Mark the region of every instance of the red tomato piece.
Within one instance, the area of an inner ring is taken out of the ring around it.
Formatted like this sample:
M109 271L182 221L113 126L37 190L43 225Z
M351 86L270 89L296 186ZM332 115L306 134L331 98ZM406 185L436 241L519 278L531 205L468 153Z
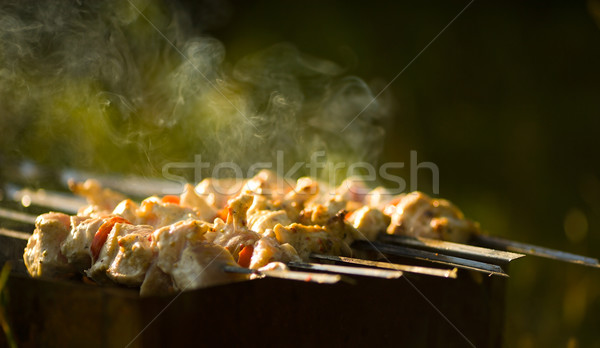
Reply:
M252 245L247 245L240 251L238 259L238 263L241 267L248 268L250 264L252 255L254 249Z
M99 255L100 251L102 247L105 243L109 234L116 223L124 223L131 224L129 221L119 216L115 216L104 222L100 227L94 236L90 249L92 253L93 261L96 261Z

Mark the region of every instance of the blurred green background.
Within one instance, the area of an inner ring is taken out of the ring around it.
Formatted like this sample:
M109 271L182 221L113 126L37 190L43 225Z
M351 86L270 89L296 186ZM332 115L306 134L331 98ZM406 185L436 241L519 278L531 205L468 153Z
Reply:
M211 35L223 43L229 63L277 43L288 42L307 54L339 63L348 73L365 79L376 93L397 77L383 95L392 107L380 163L391 161L408 163L410 151L417 151L419 162L434 162L440 170L440 196L450 199L491 234L595 257L600 256L600 142L596 133L600 130L600 2L591 1L474 2L433 42L434 37L469 3L465 1L387 1L383 2L335 1L288 2L274 1L187 1L181 2L181 9L190 16L189 31ZM160 82L151 71L139 79L110 80L115 86L85 76L120 75L83 50L81 66L67 67L61 90L35 105L27 102L28 86L53 85L58 75L38 74L36 66L26 72L7 66L6 62L26 62L29 58L57 51L53 40L44 40L32 55L4 47L0 54L3 64L0 74L2 80L0 160L6 168L26 157L49 166L73 166L100 171L137 172L160 177L160 166L165 160L191 161L196 150L188 144L203 141L184 121L165 130L164 109L143 106L134 113L124 103L119 103L119 93L128 97L135 109L136 89L160 96ZM507 298L505 347L569 346L600 347L600 271L527 256L511 265ZM140 68L160 66L169 71L179 64L180 57L149 26L131 25L120 34L141 39L127 48ZM160 7L144 10L170 38L179 38ZM419 177L418 189L432 194L431 175L424 170ZM5 20L2 44L14 42ZM101 31L86 28L108 42L113 39ZM146 59L142 53L149 49L160 53ZM49 55L47 71L54 71L53 55ZM398 172L409 181L409 167ZM113 100L112 106L100 105L103 100ZM6 54L12 52L23 55L15 58ZM92 96L90 100L81 100L79 95ZM38 119L33 115L52 115ZM172 134L181 134L176 142ZM418 58L411 62L430 43Z

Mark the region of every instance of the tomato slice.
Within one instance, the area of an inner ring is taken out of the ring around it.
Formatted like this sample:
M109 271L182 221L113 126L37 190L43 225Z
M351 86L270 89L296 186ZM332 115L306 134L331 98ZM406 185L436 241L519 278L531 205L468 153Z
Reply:
M395 198L388 203L388 205L397 205L402 199L402 197L398 197L396 198Z
M228 205L222 209L218 211L217 216L217 217L226 222L229 213L229 209Z
M171 203L179 205L180 203L180 197L175 195L165 195L161 200L162 203Z
M241 267L248 268L250 264L252 255L254 249L252 245L247 245L240 251L238 259L238 263Z
M95 234L91 245L90 249L92 253L93 261L94 262L96 261L99 255L100 251L105 243L109 234L116 223L123 223L132 224L129 221L119 216L115 216L107 220L103 223Z

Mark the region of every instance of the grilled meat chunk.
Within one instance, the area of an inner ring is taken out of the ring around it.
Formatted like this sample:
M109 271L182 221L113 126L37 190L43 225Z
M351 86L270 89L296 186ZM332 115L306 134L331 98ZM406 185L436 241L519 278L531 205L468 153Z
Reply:
M276 261L286 263L292 261L302 261L295 249L288 243L281 244L275 239L274 234L270 231L273 236L266 236L262 238L255 243L249 268L254 269L258 269Z
M401 197L398 203L385 210L391 212L391 222L387 230L387 234L397 234L418 237L432 238L461 243L465 242L474 234L479 232L478 224L464 218L463 213L449 201L441 199L432 199L428 196L420 192L412 192Z
M277 225L273 230L277 240L280 244L288 243L294 247L300 257L304 260L308 260L311 253L318 253L334 255L339 255L343 253L347 255L351 253L349 246L343 239L328 232L324 227L318 226L310 226L294 223L288 226Z
M206 221L212 221L217 214L217 209L213 205L209 204L205 198L197 194L193 186L186 183L184 192L180 195L180 205L184 207L192 208L196 212L199 219Z
M172 224L180 221L192 219L199 219L198 214L193 209L173 203L163 202L157 197L153 196L142 201L141 205L137 213L137 224L143 224L150 225L158 228Z
M98 231L100 227L108 218L94 218L88 219L78 224L74 223L77 217L72 217L71 219L73 227L61 245L61 253L67 258L68 262L74 266L79 272L82 272L90 267L92 263L92 257L91 246L95 235Z
M90 206L94 206L98 211L112 211L117 205L117 204L127 198L119 193L107 188L103 188L97 180L89 179L82 183L76 182L73 180L69 180L68 184L71 191L76 194L86 198Z
M24 262L30 274L34 277L62 277L69 276L75 272L75 268L71 265L61 251L60 246L68 235L70 230L70 220L69 216L61 213L48 213L39 216L36 220L35 225L35 229L32 235L29 239L23 255Z
M173 288L180 291L192 289L229 282L240 279L245 279L245 276L223 272L224 265L236 266L235 261L232 256L225 248L205 241L204 236L208 229L207 225L197 221L184 221L169 227L165 227L154 232L154 241L158 254L157 266L165 274L171 276ZM159 274L155 277L148 276L144 282L149 287L151 282L162 276ZM159 287L166 288L164 282L167 278L162 275L163 283Z
M366 240L375 240L380 232L385 232L390 222L390 218L382 213L380 210L371 208L368 206L363 206L363 207L353 212L348 219L348 220L352 225L359 232L355 239Z
M107 275L114 283L130 286L140 286L144 279L147 271L154 257L154 253L151 247L152 229L148 226L136 226L134 230L117 238L118 251L113 261L107 271Z
M114 269L118 269L118 263L121 262L123 257L117 258L121 250L119 242L123 237L133 233L140 234L146 234L151 233L153 229L152 226L142 225L134 225L123 222L116 222L112 227L106 238L106 240L101 247L97 258L90 268L86 272L87 276L99 283L107 283L113 281L119 277L107 273L112 266ZM115 260L117 264L113 267Z

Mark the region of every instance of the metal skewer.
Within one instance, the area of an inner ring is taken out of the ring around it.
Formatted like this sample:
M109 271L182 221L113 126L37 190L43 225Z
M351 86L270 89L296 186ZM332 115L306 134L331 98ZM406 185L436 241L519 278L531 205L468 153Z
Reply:
M568 262L593 267L600 268L600 264L598 259L556 250L529 244L508 240L501 238L484 235L478 235L473 237L473 242L477 244L495 248L499 248L515 252Z
M3 208L0 208L0 217L3 218L14 221L21 222L29 224L35 224L36 218L37 217L30 214L24 213Z
M352 267L328 264L309 263L299 262L289 262L288 266L295 268L297 268L318 271L338 273L352 275L390 279L396 279L402 276L402 271L396 271L377 269L362 267Z
M67 194L39 189L41 190L21 189L11 185L7 185L7 190L8 194L13 200L21 202L23 206L36 205L56 209L65 213L76 214L81 207L87 205L87 201L84 199L77 198L69 194Z
M386 262L374 261L348 257L330 255L316 254L311 254L310 257L315 259L333 261L359 265L375 267L396 270L410 273L414 273L449 278L457 278L457 268L450 269L442 269L425 267L408 265L404 265Z
M408 246L435 252L442 252L445 254L487 262L498 263L507 263L525 256L524 254L498 250L475 246L419 237L415 238L406 236L381 234L378 239L383 242Z
M0 228L0 236L3 236L13 238L18 240L22 240L26 241L32 236L30 235L32 234L23 232L11 230L3 228Z
M342 278L339 274L335 274L313 273L296 271L282 270L275 270L261 271L233 266L224 266L223 271L231 273L254 274L260 277L268 277L291 280L309 282L313 282L323 284L333 284L339 282Z
M363 249L376 251L393 255L437 263L459 268L507 277L509 276L507 275L500 266L467 259L430 252L396 245L392 245L379 242L373 242L357 241L351 246Z

